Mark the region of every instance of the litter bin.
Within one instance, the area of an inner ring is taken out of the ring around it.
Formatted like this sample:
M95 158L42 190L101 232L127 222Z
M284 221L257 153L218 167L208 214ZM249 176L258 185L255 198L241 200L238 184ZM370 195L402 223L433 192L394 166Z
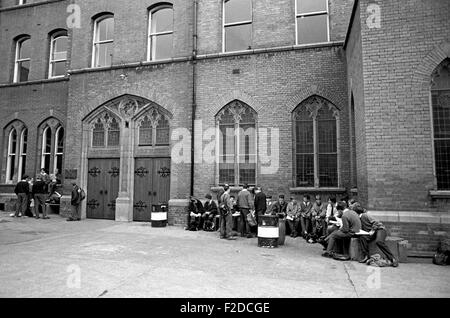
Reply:
M279 243L279 220L277 216L265 215L260 215L258 222L258 247L278 248Z
M279 219L279 238L278 243L279 245L283 245L285 244L286 230L286 219L280 216Z
M168 226L167 225L167 205L165 204L161 204L157 205L152 205L151 220L151 226L156 228L160 228Z

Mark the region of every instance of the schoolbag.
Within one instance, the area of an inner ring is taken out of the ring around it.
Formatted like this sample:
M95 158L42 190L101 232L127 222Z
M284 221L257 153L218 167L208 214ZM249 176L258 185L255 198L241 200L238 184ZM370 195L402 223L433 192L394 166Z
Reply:
M82 201L86 198L86 194L84 190L80 188L80 201Z

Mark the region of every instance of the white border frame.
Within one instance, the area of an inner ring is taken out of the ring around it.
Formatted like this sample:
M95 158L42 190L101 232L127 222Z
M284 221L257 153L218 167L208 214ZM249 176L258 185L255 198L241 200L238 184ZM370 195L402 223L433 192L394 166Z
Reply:
M50 127L48 126L46 127L45 127L42 133L42 141L41 158L41 162L40 167L41 169L45 168L45 156L49 155L50 156L49 169L50 170L51 163L51 159L52 153L51 154L52 142L52 132ZM45 152L46 148L45 150L47 136L45 135L47 134L50 129L50 136L51 142L50 149L50 153Z
M298 14L297 0L294 0L295 12L294 16L295 18L295 45L298 46L316 44L325 43L329 43L330 41L330 22L329 5L328 0L324 0L322 1L326 1L326 11L309 12L307 13L302 14ZM298 18L301 17L324 15L325 13L327 16L327 42L316 42L299 44L298 41Z
M14 131L16 134L16 139L18 136L17 128L13 127L12 128L8 135L8 154L7 158L6 177L6 184L12 184L14 180L14 174L12 178L10 178L10 177L12 165L11 164L11 157L17 157L17 143L16 145L16 149L14 153L11 152L12 144L12 135ZM15 165L16 159L15 161L14 159L14 167Z
M25 37L18 39L16 42L15 58L14 73L14 77L13 82L16 83L22 82L19 79L19 63L25 62L28 61L30 62L30 71L31 69L31 57L22 59L20 59L20 53L22 48L22 44L27 41L32 39L29 37ZM30 79L28 78L27 77L27 81L23 81L26 82Z
M57 168L57 164L58 160L57 161L58 156L61 156L62 163L64 164L63 160L64 152L64 137L66 136L63 136L63 152L58 152L58 143L60 136L61 128L63 131L65 135L65 131L63 127L64 126L59 126L56 130L55 134L54 153L53 174L55 172ZM62 172L63 171L59 171L60 175Z
M22 171L22 168L23 162L25 159L25 163L26 165L26 160L28 149L28 130L27 128L23 128L20 136L19 155L18 177L18 179L20 181L25 171ZM25 133L27 133L27 152L24 153L25 137Z

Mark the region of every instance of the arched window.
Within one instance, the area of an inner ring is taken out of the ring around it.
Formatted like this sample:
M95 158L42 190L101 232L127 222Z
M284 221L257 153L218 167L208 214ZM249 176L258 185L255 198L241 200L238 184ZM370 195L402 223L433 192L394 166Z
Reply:
M13 181L14 180L15 168L17 153L17 139L18 137L17 132L15 128L14 128L10 131L8 139L8 148L7 169L7 183L9 183Z
M18 179L20 180L22 177L26 172L26 159L27 155L28 137L28 129L24 128L21 134L20 143L19 164Z
M42 137L41 161L41 169L44 168L48 174L50 171L51 160L52 154L52 130L50 127L46 127L43 132Z
M159 60L171 58L173 55L173 7L170 5L163 5L149 11L149 29L148 52L147 60Z
M252 0L224 0L223 5L223 52L228 52L246 50L251 49L252 41Z
M29 80L29 76L31 63L31 42L29 36L25 36L20 38L16 42L15 62L14 75L14 82L25 82Z
M114 16L110 14L104 15L96 19L94 25L94 35L93 52L93 56L92 67L103 67L112 65L113 52L114 34Z
M138 121L139 135L139 146L169 146L170 140L170 128L169 119L162 113L156 108L151 108L145 113L140 121Z
M64 128L61 126L57 128L55 136L55 153L54 168L53 172L57 171L59 173L63 172L62 171L63 164L64 146Z
M257 162L256 147L257 143L256 124L257 114L251 107L239 101L233 101L222 109L216 117L219 132L219 149L218 153L219 157L219 184L241 185L246 184L252 185L256 184L256 174Z
M318 96L312 96L299 105L293 114L295 131L295 158L296 178L295 182L297 187L338 187L339 183L338 172L338 131L339 116L338 109L332 104L326 100Z
M432 104L434 141L435 163L435 169L438 190L450 190L450 59L447 58L437 67L432 76L431 94Z
M51 36L50 43L49 73L48 78L60 77L65 76L66 72L67 52L68 40L67 31L63 31L55 33Z
M297 36L296 43L297 45L306 44L328 42L329 40L329 28L328 5L328 0L296 0L295 6L296 8L296 32Z
M101 113L99 117L94 120L92 124L92 144L91 142L93 148L101 148L110 147L112 148L120 146L120 121L116 117L112 116L109 112L106 111Z

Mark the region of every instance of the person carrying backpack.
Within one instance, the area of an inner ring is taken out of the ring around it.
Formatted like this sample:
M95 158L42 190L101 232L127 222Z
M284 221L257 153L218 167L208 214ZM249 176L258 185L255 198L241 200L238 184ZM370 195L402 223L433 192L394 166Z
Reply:
M71 217L68 218L67 221L79 221L81 220L81 216L80 211L81 203L85 198L85 194L84 190L79 187L76 183L77 182L72 182L73 187L71 195L71 205L72 213Z

